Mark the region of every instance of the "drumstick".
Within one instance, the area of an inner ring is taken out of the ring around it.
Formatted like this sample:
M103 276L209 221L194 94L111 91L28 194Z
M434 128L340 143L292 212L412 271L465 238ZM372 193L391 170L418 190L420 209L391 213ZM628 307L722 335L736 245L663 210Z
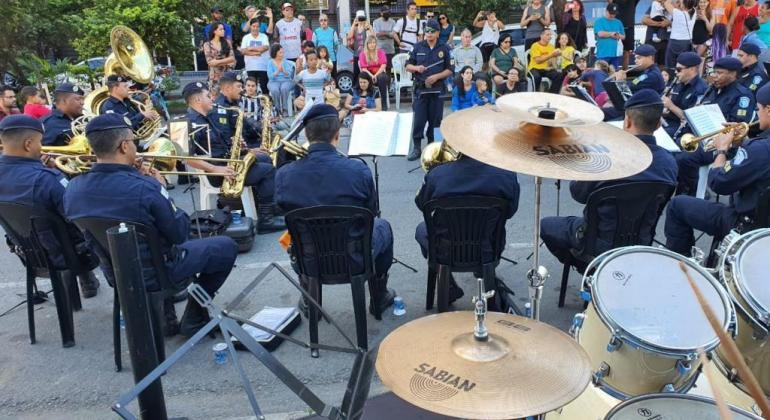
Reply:
M698 349L698 353L701 364L702 371L706 376L708 382L711 388L713 397L718 408L721 420L728 420L732 419L732 415L730 414L729 409L716 385L716 380L713 375L713 372L704 368L709 362L702 349Z
M770 415L770 404L761 389L756 379L748 368L744 359L733 340L722 328L713 310L706 301L702 293L692 278L684 262L679 261L679 265L695 294L697 299L709 322L719 338L720 342L724 349L729 363L737 368L739 378L744 382L751 396L760 408L763 417Z

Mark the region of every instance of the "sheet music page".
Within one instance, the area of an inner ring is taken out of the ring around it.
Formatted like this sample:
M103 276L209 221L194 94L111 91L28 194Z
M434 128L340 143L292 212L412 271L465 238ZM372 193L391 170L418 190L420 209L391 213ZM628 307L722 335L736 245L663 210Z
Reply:
M716 104L709 104L707 105L702 105L687 109L684 113L689 125L694 133L699 136L713 132L724 128L723 123L726 121L718 105Z
M681 150L674 141L668 133L661 127L653 133L655 137L657 145L671 152L680 152ZM623 121L608 121L607 123L616 127L623 129Z
M396 136L394 144L395 147L391 154L396 155L404 156L408 155L411 144L412 135L413 112L407 113L398 113L398 122Z
M400 114L396 112L371 112L355 116L351 134L348 155L370 155L381 156L404 155L408 153L411 135L411 129L412 113Z

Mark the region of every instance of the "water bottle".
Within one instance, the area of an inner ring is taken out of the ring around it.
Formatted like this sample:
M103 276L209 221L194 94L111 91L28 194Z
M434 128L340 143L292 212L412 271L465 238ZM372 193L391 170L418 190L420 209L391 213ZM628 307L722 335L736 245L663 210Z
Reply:
M525 315L527 318L531 318L532 317L532 313L531 304L532 303L528 302L526 303L525 304Z
M119 314L119 325L121 330L125 330L125 321L122 315L122 310Z
M232 223L235 224L241 224L242 220L240 211L236 211L232 213Z
M402 297L398 296L397 295L394 299L393 304L393 314L397 316L401 316L405 314L406 313L405 304Z

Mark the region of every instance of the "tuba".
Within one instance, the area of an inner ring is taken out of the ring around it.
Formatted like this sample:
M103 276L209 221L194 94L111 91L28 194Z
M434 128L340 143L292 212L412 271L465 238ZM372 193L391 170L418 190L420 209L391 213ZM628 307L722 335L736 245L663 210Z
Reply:
M231 140L232 144L230 152L230 160L226 165L237 174L231 178L224 179L220 188L220 194L227 198L238 198L242 194L248 170L255 161L257 157L252 153L247 153L241 161L241 149L243 141L242 137L242 133L245 115L244 111L238 107L235 107L226 109L237 110L238 114L234 134ZM263 145L265 141L263 138Z
M460 153L456 151L444 141L440 142L433 142L429 144L424 148L420 157L420 164L423 170L426 172L438 165L456 160L460 157Z

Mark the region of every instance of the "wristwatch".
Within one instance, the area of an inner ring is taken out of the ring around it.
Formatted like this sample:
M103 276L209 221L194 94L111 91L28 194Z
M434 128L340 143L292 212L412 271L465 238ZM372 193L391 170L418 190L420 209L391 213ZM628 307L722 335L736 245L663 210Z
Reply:
M716 156L723 155L726 157L727 157L728 153L728 151L726 150L717 150L716 155Z

